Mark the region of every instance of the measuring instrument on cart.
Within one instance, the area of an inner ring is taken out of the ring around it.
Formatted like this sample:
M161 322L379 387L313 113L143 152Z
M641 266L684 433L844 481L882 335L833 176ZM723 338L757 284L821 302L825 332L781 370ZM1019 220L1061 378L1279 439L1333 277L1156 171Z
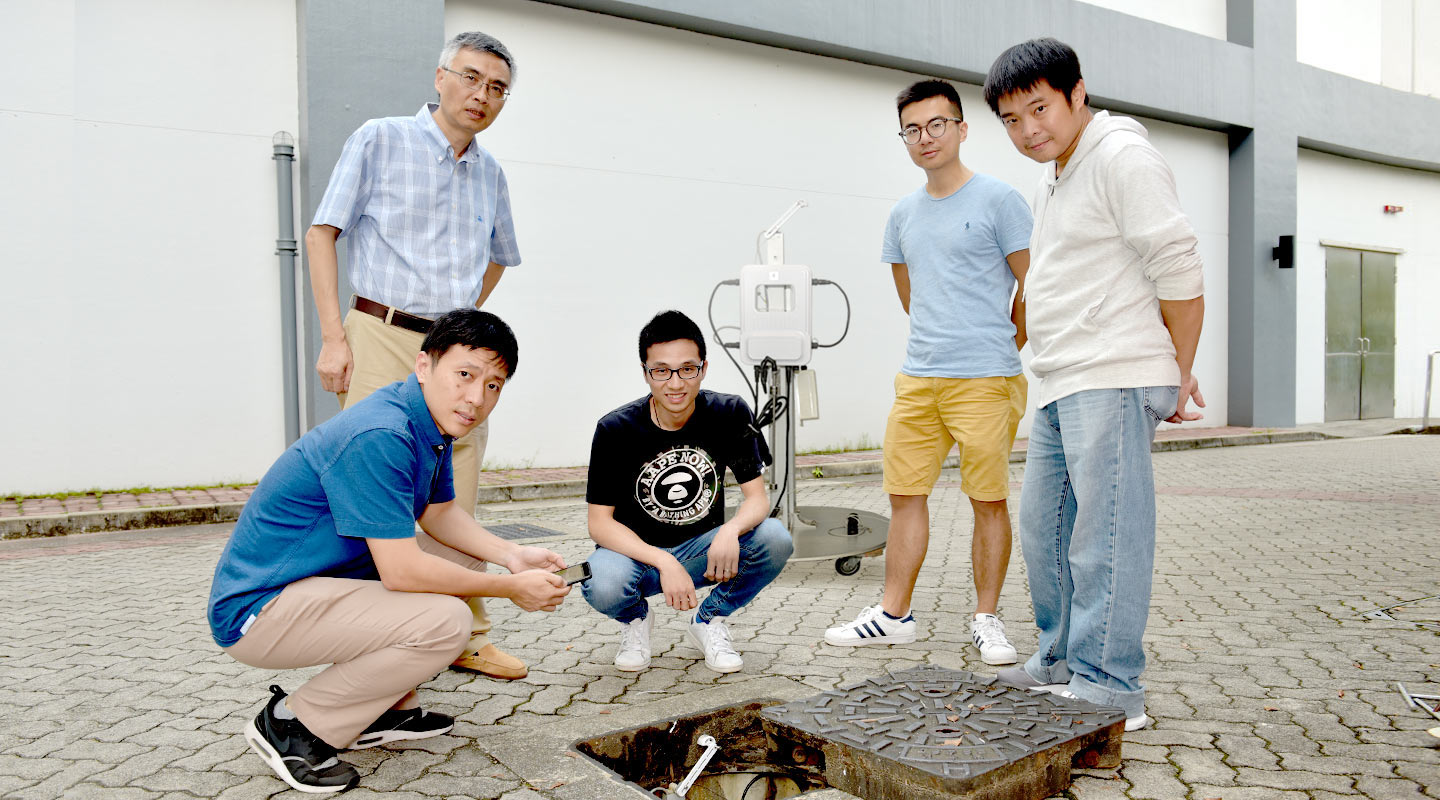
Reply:
M770 516L779 518L792 535L794 550L790 560L834 560L837 573L850 576L858 571L861 557L881 554L886 543L889 521L885 516L860 509L797 505L795 489L796 423L819 418L816 374L808 366L813 350L837 346L849 332L850 312L848 297L836 282L815 278L808 266L785 263L782 226L807 203L800 199L757 238L756 263L741 267L740 277L718 283L710 296L709 319L716 342L740 371L750 389L756 410L756 429L768 428L768 444L773 457L767 488L775 503ZM833 286L845 301L846 319L844 332L832 343L814 341L812 303L815 286ZM716 326L713 307L717 293L724 286L739 287L739 325ZM720 331L739 331L736 341L726 341ZM740 362L752 366L754 383Z

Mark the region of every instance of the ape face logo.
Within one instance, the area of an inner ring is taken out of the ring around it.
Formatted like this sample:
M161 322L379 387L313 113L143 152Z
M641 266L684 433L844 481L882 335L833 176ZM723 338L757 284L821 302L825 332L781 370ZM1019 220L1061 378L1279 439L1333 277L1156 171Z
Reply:
M715 463L706 451L698 447L682 446L662 452L644 466L636 482L636 499L643 510L655 520L672 524L685 524L702 519L708 514L719 493L719 484Z

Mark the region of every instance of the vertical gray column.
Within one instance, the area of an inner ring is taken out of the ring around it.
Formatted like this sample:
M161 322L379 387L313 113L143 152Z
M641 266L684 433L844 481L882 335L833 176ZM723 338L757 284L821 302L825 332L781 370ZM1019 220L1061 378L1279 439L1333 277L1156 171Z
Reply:
M303 228L310 224L347 137L366 120L379 117L414 115L422 103L434 99L433 76L444 37L444 0L300 0L297 5L301 219ZM339 411L335 395L323 391L313 368L321 343L306 258L305 298L307 377L305 428L312 427ZM345 269L346 255L342 239L340 254L339 294L343 311L351 292Z
M1296 363L1296 282L1294 269L1280 269L1270 256L1281 235L1294 235L1297 225L1298 138L1295 121L1299 116L1295 106L1304 99L1296 92L1296 0L1229 0L1227 7L1228 36L1232 42L1253 47L1254 129L1230 132L1229 307L1229 377L1228 413L1230 424L1269 427L1289 427L1295 425Z

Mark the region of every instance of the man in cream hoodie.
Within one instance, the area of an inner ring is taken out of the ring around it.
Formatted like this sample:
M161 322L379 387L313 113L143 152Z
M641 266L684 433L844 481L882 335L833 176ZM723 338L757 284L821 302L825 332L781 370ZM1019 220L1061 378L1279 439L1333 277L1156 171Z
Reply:
M1025 299L1036 403L1020 505L1020 534L1039 634L1036 653L1022 666L1000 671L1002 681L1123 708L1128 731L1148 725L1141 675L1145 664L1142 640L1149 609L1155 540L1155 501L1150 449L1157 423L1200 419L1187 405L1205 406L1192 367L1203 316L1203 277L1196 237L1178 202L1172 172L1137 121L1091 110L1076 54L1069 46L1049 38L1027 41L1004 51L989 69L984 95L1022 155L1049 165L1036 194Z

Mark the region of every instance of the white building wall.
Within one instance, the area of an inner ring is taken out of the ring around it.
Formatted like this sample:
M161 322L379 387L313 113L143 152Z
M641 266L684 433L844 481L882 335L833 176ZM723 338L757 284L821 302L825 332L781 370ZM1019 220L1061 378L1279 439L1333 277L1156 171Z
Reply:
M298 128L295 11L292 0L79 2L5 3L0 41L0 266L7 303L0 324L0 359L8 383L0 398L0 494L125 487L206 484L257 479L283 448L274 164L270 157L273 132Z
M1227 39L1227 12L1225 0L1080 0L1090 4L1222 40Z
M507 169L524 265L509 271L486 306L513 325L521 342L521 366L493 417L487 468L585 463L596 418L646 391L634 344L641 325L659 309L678 307L706 328L706 303L713 287L753 261L756 235L798 198L810 203L785 226L788 261L812 265L816 276L841 282L854 306L849 336L839 347L815 353L822 418L799 429L800 449L879 445L893 394L892 379L903 359L907 322L878 249L889 206L924 181L897 138L893 96L920 76L517 0L452 0L446 8L446 35L475 28L498 36L518 58L518 81L503 115L481 139ZM1208 424L1224 424L1228 147L1223 134L1145 121L1177 172L1182 202L1196 224L1207 265L1209 313L1196 369L1210 403ZM1010 182L1029 198L1041 168L1016 153L974 86L960 86L971 135L961 151L966 164ZM843 304L833 290L817 288L816 339L832 342L843 325ZM748 395L736 370L712 344L707 388ZM718 324L737 322L737 293L727 286L715 301Z
M1305 150L1299 151L1298 220L1296 239L1297 301L1297 423L1312 423L1324 420L1325 382L1325 252L1320 239L1405 250L1397 259L1396 307L1395 415L1401 418L1422 416L1426 352L1440 348L1440 318L1434 311L1436 298L1440 298L1440 206L1440 177L1430 173L1390 167ZM1403 206L1403 213L1384 214L1383 205Z
M1330 71L1400 90L1440 97L1440 51L1431 44L1440 39L1440 3L1433 0L1301 0L1296 4L1297 22L1297 61Z

